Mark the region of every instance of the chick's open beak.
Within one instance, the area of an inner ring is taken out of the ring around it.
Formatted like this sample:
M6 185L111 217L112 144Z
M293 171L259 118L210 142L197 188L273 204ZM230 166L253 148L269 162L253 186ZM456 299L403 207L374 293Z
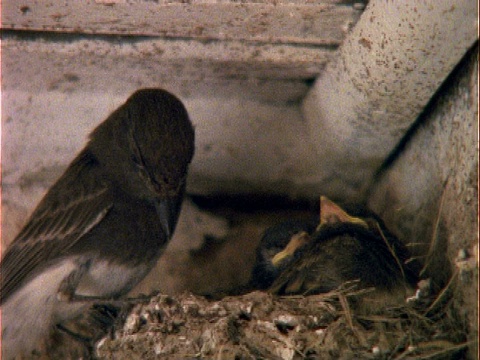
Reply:
M289 242L284 249L276 254L272 259L272 264L277 267L284 259L294 254L296 250L305 244L310 240L310 236L307 232L304 231L297 233L292 236Z
M324 196L321 196L320 201L320 223L317 228L317 232L323 226L327 224L342 223L350 223L359 225L368 229L368 223L360 218L351 216L342 209L336 204Z

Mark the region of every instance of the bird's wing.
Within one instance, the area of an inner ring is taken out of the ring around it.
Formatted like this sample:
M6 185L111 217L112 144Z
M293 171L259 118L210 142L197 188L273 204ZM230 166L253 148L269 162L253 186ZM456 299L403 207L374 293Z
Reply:
M63 175L45 196L36 209L25 226L11 244L0 264L1 275L0 302L4 302L22 283L30 274L43 264L64 254L77 242L103 219L112 206L113 202L107 187L99 178L95 176L98 171L98 164L93 156L84 150L74 161Z
M308 289L308 284L310 275L309 272L313 266L312 262L316 261L311 257L301 259L297 259L277 277L268 290L272 293L277 294L299 294Z

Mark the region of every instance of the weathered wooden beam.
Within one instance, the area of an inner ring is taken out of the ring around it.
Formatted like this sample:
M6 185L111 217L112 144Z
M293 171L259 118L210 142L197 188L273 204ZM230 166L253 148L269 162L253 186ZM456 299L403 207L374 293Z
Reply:
M317 76L322 70L333 53L332 49L312 47L301 47L284 44L267 45L237 41L216 41L205 43L193 40L171 40L150 37L113 39L101 36L88 37L62 34L46 34L32 36L15 32L4 33L2 44L4 77L1 82L4 89L22 89L44 91L69 88L73 91L105 91L112 93L123 91L127 87L157 84L194 83L238 81L253 81L252 87L256 86L255 82L274 80L287 83L299 83ZM195 92L196 86L191 86L190 92ZM281 96L276 101L283 101Z
M71 1L67 2L53 1L25 0L21 2L7 1L2 3L2 27L5 29L93 34L141 36L160 36L170 38L185 38L205 40L240 40L252 42L339 45L343 39L347 30L355 22L360 12L355 7L336 3L332 1L317 3L290 3L281 1L276 3L252 2L237 3L232 1L214 2L193 2L189 3L140 1L131 2L117 1L108 2L102 1Z

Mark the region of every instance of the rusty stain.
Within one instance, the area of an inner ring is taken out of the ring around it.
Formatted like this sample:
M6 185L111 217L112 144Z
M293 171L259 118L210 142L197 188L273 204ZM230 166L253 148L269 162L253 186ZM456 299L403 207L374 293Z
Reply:
M455 5L453 5L449 8L451 9L445 10L441 13L444 14L445 14L449 12L454 12L456 9Z
M192 33L193 35L200 36L204 34L205 28L204 26L198 25L200 26L196 26Z
M364 38L362 38L358 41L360 45L364 46L365 47L369 50L371 50L372 46L371 47L372 43L372 42L366 38L362 37Z
M69 82L76 82L80 80L79 76L73 73L67 73L63 74L64 78Z
M56 13L54 14L53 14L50 16L53 20L58 21L59 21L64 17L66 16L64 14Z
M364 66L367 77L370 78L371 76L369 68L367 67L365 63L364 62Z
M30 6L24 5L20 7L20 10L23 15L24 15L31 11L31 8L29 7Z

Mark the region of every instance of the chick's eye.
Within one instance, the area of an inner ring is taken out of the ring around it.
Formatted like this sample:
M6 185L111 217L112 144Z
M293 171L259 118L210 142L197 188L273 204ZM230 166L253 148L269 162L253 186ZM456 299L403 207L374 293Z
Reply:
M165 184L169 184L170 180L167 176L163 175L161 177L161 181Z
M140 160L134 155L132 153L131 157L131 161L138 167L143 167Z

